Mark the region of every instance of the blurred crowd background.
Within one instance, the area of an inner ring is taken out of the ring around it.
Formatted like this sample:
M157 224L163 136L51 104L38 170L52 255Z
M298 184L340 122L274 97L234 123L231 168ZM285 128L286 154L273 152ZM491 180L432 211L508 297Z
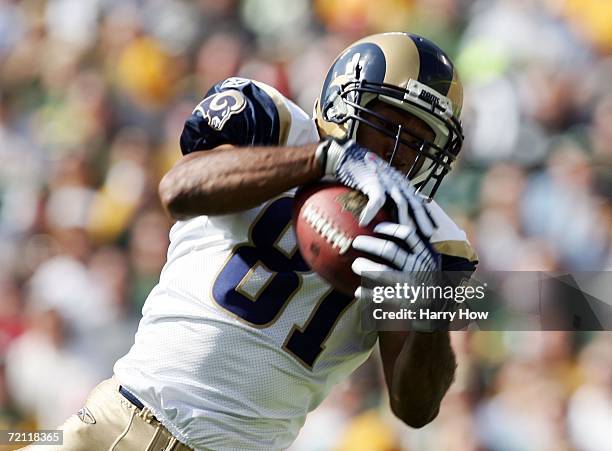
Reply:
M454 58L465 85L464 123L467 140L455 170L442 186L439 201L466 231L480 256L480 267L490 270L535 270L590 271L612 269L612 2L598 0L89 0L0 0L0 429L23 427L53 428L79 409L92 386L110 375L114 361L129 349L145 297L156 282L165 258L170 222L162 211L155 191L159 178L180 156L178 140L184 120L212 83L234 74L270 83L310 113L329 64L348 43L372 32L403 30L419 33L435 41ZM533 332L453 334L459 365L456 380L435 422L418 431L401 426L387 410L378 367L373 358L311 415L293 449L299 451L433 451L612 450L612 336L608 333Z

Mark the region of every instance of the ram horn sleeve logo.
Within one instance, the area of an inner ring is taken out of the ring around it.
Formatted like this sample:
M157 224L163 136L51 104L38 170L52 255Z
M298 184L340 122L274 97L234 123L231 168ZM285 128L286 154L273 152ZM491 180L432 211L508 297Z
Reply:
M194 109L194 113L199 111L206 120L211 128L218 131L222 130L224 126L230 117L244 110L246 106L246 100L240 91L234 90L229 90L214 94L206 98Z

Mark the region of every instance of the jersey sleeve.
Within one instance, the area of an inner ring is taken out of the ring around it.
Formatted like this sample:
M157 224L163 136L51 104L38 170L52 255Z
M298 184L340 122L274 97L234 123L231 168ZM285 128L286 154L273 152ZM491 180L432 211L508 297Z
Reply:
M428 205L431 213L439 227L431 238L431 244L437 252L441 254L442 271L459 271L471 273L475 271L478 263L478 257L476 253L469 242L465 233L446 213L435 201L431 201Z
M239 146L268 145L281 145L286 143L291 123L291 114L286 99L272 87L244 78L232 77L216 84L206 93L205 97L196 107L185 123L180 139L180 145L183 155L202 150L209 150L224 144Z

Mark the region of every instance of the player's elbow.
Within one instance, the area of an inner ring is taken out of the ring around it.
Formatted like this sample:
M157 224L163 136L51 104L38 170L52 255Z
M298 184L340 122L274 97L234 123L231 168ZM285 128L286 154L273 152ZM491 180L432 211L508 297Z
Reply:
M169 171L161 180L158 187L158 192L162 206L171 217L176 220L184 220L196 216L190 210L190 205L191 205L189 193L182 189L180 182L173 171Z
M391 404L391 409L394 415L404 423L409 426L416 429L424 427L436 418L439 412L439 404L427 406L425 407L415 408L405 403L393 402Z

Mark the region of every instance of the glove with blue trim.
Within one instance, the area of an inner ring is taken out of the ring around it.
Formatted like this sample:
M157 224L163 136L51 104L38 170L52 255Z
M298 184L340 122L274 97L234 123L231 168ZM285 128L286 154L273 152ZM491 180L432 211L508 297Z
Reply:
M441 257L432 247L429 241L430 235L424 236L411 226L386 222L377 225L374 229L378 236L357 236L352 243L353 248L370 255L377 261L364 257L357 257L352 264L352 271L366 280L356 291L355 296L359 299L365 299L369 301L373 300L373 288L378 286L395 287L398 283L402 285L406 283L416 288L426 289L428 287L444 287L450 283L441 271ZM437 315L442 312L453 312L458 304L452 299L421 294L417 299L400 298L387 300L394 303L395 308L409 308L416 313L417 317L405 326L411 330L425 332L448 330L450 321L448 315ZM425 310L433 312L438 316L424 319L420 316L420 312ZM374 306L370 303L366 308Z
M316 152L317 158L324 170L324 174L333 177L345 185L362 192L368 197L368 201L361 214L359 221L360 226L367 225L384 205L388 195L397 207L398 223L419 229L424 235L431 235L434 229L433 221L422 200L416 193L414 188L406 177L373 152L351 140L342 143L333 139L328 139L320 144Z
M388 264L378 263L364 257L358 257L352 264L352 271L361 276L363 272L373 272L377 273L392 272L412 273L419 283L425 283L432 280L441 267L440 255L434 250L429 242L430 234L424 236L418 232L416 228L407 225L383 222L375 226L374 230L379 237L362 235L356 237L352 244L353 248L371 255L380 261L386 262ZM435 225L431 224L431 231Z

